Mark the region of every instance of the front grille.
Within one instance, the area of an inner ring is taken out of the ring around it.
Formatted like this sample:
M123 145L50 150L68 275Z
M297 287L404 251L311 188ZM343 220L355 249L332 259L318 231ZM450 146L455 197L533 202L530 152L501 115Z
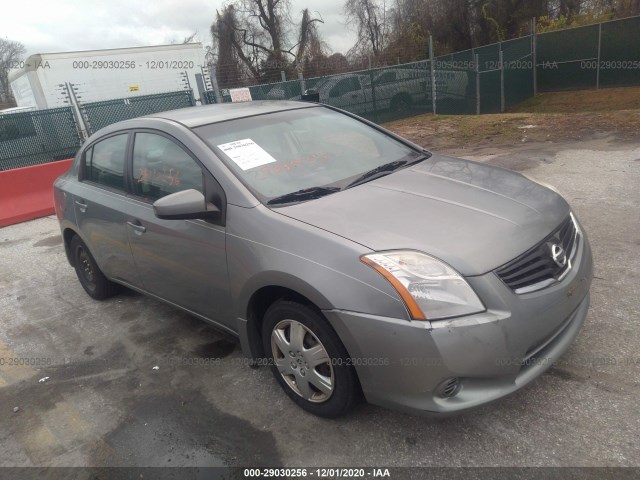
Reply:
M536 291L552 284L562 279L571 268L577 249L577 244L580 234L577 224L572 213L554 232L536 246L497 270L496 272L503 282L518 294ZM561 263L564 257L564 265Z

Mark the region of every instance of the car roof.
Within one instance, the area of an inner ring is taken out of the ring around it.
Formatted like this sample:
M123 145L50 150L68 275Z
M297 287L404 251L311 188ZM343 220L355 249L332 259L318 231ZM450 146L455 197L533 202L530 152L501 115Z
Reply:
M171 120L179 122L190 128L225 121L252 116L296 109L317 107L319 105L307 102L295 101L273 100L275 101L256 101L236 103L227 103L184 108L176 110L161 112L149 115L141 118L158 118Z

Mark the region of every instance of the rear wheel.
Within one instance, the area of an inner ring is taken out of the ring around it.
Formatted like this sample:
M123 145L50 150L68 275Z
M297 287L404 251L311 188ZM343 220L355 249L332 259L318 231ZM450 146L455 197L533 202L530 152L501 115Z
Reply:
M359 400L359 387L355 370L349 361L347 353L336 333L322 316L314 309L296 302L279 300L270 307L265 314L263 324L263 342L264 350L271 360L271 368L275 377L290 398L305 410L322 417L333 418L347 413Z
M412 103L411 97L406 94L398 95L392 99L391 104L391 111L395 113L406 113L411 109Z
M106 299L116 294L119 290L119 286L107 279L97 265L89 250L79 236L75 235L72 239L70 244L70 248L77 276L84 290L93 298L97 300L101 300Z

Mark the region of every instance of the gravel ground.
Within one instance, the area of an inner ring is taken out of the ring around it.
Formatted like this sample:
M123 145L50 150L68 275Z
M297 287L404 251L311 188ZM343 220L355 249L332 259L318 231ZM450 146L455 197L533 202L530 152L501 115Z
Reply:
M583 331L561 361L528 387L500 401L464 415L441 420L410 416L363 404L346 418L332 421L313 417L295 406L280 390L268 370L246 368L238 346L205 324L157 301L129 292L104 302L94 302L84 293L64 255L56 218L50 217L0 229L0 313L0 358L25 358L30 365L0 367L0 466L194 466L240 465L345 466L640 466L640 411L638 404L640 389L640 144L599 140L568 144L530 144L510 154L495 148L470 153L472 158L518 170L555 185L572 204L590 237L596 266L591 308ZM220 359L204 364L206 358Z

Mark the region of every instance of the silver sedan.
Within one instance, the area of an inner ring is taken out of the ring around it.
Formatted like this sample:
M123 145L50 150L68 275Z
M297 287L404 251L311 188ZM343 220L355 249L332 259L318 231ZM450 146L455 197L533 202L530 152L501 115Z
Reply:
M235 336L252 364L269 366L286 394L301 407L323 417L343 415L360 400L415 413L450 413L463 411L507 395L534 379L558 359L578 334L587 314L593 259L586 233L564 199L553 188L507 170L432 153L358 117L324 105L280 101L194 107L116 123L94 134L81 148L69 172L55 181L54 198L68 258L86 292L98 301L115 294L124 286L167 302Z

